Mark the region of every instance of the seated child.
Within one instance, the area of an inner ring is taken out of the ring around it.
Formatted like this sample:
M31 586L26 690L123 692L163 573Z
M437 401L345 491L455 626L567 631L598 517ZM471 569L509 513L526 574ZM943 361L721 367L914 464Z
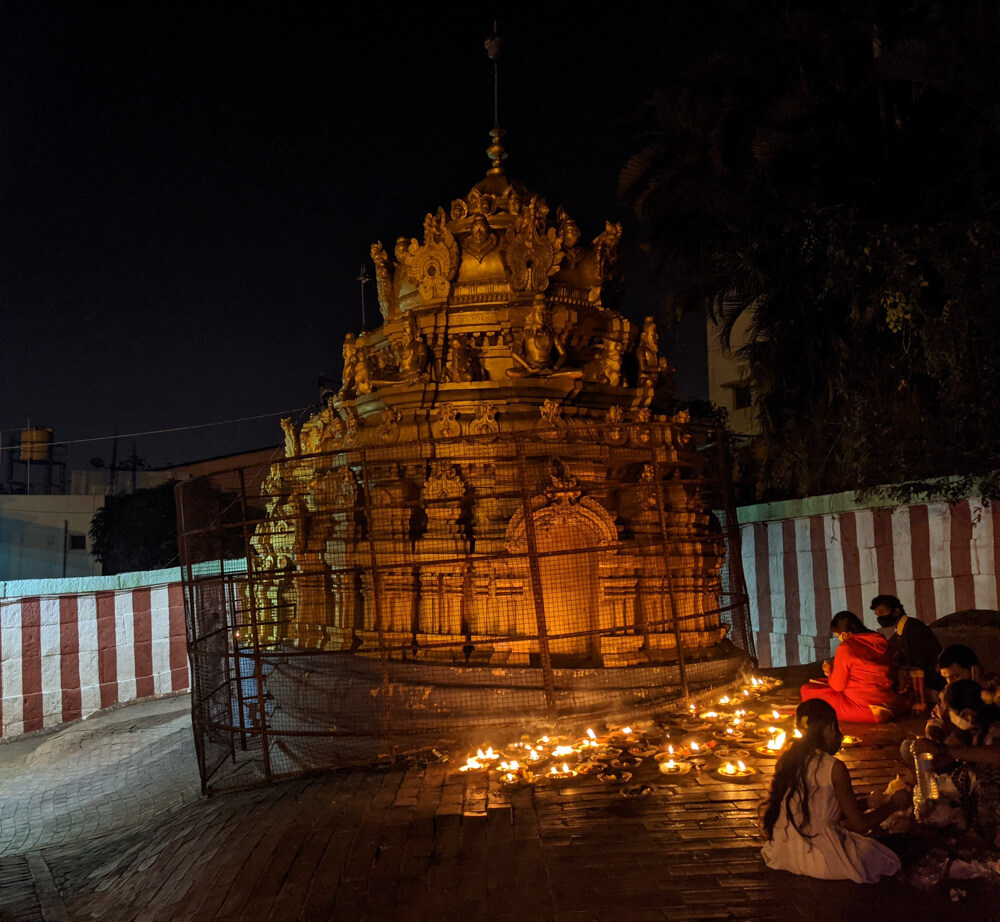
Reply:
M960 644L953 644L943 650L938 659L938 668L947 685L962 680L971 680L977 682L983 689L983 699L992 703L995 687L995 680L984 680L978 657L970 647ZM939 699L932 710L925 727L925 736L937 742L944 742L955 736L954 742L969 742L967 733L959 730L951 723L943 699Z
M762 825L768 841L761 851L767 867L822 879L846 879L861 883L871 883L900 870L900 860L893 851L866 834L880 825L881 821L910 802L909 791L898 791L880 806L863 814L859 807L846 766L833 756L840 748L842 738L836 713L831 705L819 698L802 702L795 715L801 734L778 759L770 793L765 803Z
M969 678L947 684L940 698L950 724L957 732L941 742L926 738L914 741L912 748L913 753L930 752L935 756L935 768L947 771L961 798L961 805L968 826L973 828L991 842L997 841L1000 824L1000 709L984 701L981 687Z

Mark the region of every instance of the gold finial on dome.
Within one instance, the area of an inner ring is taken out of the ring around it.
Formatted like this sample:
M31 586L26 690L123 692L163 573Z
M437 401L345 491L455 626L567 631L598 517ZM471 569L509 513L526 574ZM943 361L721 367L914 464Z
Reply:
M505 133L500 127L499 112L499 61L502 48L502 41L498 34L496 21L494 21L493 32L490 37L485 40L484 45L489 58L493 63L494 105L494 127L490 132L492 142L487 152L492 164L488 174L494 175L503 174L503 162L506 158L507 154L500 140Z
M492 164L487 174L495 175L504 173L503 162L507 157L507 153L500 140L505 133L502 129L496 127L490 131L490 135L492 142L487 152Z

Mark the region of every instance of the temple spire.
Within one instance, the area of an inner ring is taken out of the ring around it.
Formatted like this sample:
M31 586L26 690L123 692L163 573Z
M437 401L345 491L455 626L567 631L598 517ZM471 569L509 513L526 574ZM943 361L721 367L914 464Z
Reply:
M484 41L484 46L490 59L493 63L494 113L494 126L490 133L492 142L487 152L491 162L490 174L504 174L503 163L507 156L506 151L502 144L501 139L505 132L500 128L499 109L499 63L502 46L502 41L498 34L497 25L495 20L492 35Z

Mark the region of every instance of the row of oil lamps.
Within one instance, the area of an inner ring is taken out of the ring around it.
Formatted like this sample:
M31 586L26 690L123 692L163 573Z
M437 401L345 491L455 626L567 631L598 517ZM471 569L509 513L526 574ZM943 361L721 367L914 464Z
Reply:
M720 697L717 708L700 711L692 704L687 714L673 721L685 734L709 731L714 739L700 741L693 737L675 747L671 741L662 750L650 740L652 721L644 721L634 727L608 725L608 735L599 737L591 727L578 739L544 736L533 740L527 735L497 751L489 745L482 746L459 768L463 773L496 770L501 785L508 787L527 786L541 779L561 781L592 773L607 783L626 783L633 777L630 770L652 755L661 773L666 776L682 775L692 770L706 768L705 754L729 759L715 769L716 776L728 781L748 781L758 770L742 761L751 753L738 747L740 743L753 744L753 751L759 756L777 758L790 743L788 731L781 726L793 716L793 709L774 709L758 723L758 713L743 707L755 694L769 691L781 683L777 680L754 676L738 695ZM844 746L858 745L859 740L845 736ZM791 737L802 737L799 729L792 729ZM653 789L642 785L644 794Z

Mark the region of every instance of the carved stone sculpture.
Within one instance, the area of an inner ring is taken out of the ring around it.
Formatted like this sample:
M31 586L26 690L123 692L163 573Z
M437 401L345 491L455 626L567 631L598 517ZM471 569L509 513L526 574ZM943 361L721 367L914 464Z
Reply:
M584 380L618 387L621 381L622 346L618 341L612 338L606 338L599 353L584 369Z
M511 286L516 291L542 292L548 287L549 277L557 271L561 260L560 239L555 228L546 228L545 219L548 209L543 200L533 195L528 204L518 214L513 224L509 227L505 237L507 245L505 256L510 275Z
M659 383L663 374L669 369L669 363L659 355L658 335L654 318L648 315L644 320L643 329L636 351L639 371L639 387L655 388Z
M411 314L407 314L404 324L404 330L405 338L402 345L397 350L399 373L400 379L409 385L428 378L427 372L429 355L429 350L420 332L415 317Z
M394 289L389 258L380 240L371 245L371 255L375 268L375 274L378 299L381 313L384 319L390 319L398 315L398 299Z
M483 401L476 405L476 416L469 426L469 433L474 436L483 437L490 436L494 439L499 435L500 427L496 419L497 410L493 403L488 401Z
M446 225L446 218L443 209L439 208L437 212L426 216L424 224L424 244L420 244L413 238L407 247L404 240L397 241L396 252L397 259L405 268L406 275L416 284L422 297L427 301L443 299L447 297L459 263L459 245Z
M537 295L526 318L524 327L512 350L512 357L515 363L507 372L508 377L515 378L530 376L550 376L556 373L579 377L583 374L581 370L560 371L567 358L567 352L561 337L557 335L552 323L551 314L542 295Z
M456 334L450 338L448 358L445 369L445 380L451 383L470 382L476 379L476 367L474 358L467 346L465 337Z
M457 421L457 408L451 404L440 404L436 411L432 431L435 437L442 439L449 439L459 437L461 430L460 425Z

